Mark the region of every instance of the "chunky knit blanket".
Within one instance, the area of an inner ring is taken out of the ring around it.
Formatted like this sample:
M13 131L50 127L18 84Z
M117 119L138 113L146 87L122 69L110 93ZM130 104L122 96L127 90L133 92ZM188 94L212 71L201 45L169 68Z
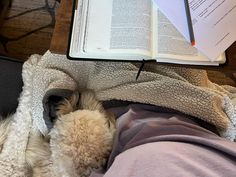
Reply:
M233 142L236 138L236 88L228 86L220 86L211 82L207 76L206 71L181 67L161 66L152 63L146 64L137 81L136 76L139 69L139 64L119 62L70 61L63 55L57 55L53 54L48 51L44 56L34 55L24 64L22 73L24 84L23 90L19 99L19 105L16 112L13 117L14 122L10 128L8 137L0 154L0 176L8 177L23 176L27 176L25 160L25 151L27 144L29 133L33 128L39 130L44 134L48 134L48 129L44 120L44 107L43 100L48 93L52 90L59 89L72 91L77 90L91 89L95 91L97 98L102 101L111 100L115 99L120 100L151 104L173 109L198 118L210 123L216 126L220 132L221 136L227 138Z

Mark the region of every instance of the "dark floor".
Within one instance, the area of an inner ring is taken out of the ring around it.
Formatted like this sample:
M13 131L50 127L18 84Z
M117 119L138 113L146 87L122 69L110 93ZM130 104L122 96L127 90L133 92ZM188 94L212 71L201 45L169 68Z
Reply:
M9 9L0 31L0 55L16 58L24 61L32 54L41 54L45 53L48 49L50 45L52 35L55 23L55 15L57 8L59 4L56 0L13 0L11 8Z

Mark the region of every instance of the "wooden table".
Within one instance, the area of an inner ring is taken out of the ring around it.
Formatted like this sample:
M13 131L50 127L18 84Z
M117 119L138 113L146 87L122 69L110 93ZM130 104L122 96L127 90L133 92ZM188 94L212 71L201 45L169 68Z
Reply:
M57 13L56 22L56 23L51 43L50 50L51 52L59 54L66 54L67 50L69 34L71 22L72 8L73 0L61 0L61 3ZM188 67L204 69L216 70L224 72L228 72L233 73L231 72L236 72L236 41L227 51L228 62L223 66L219 67L205 66L190 66ZM182 66L180 65L175 65L178 66Z
M52 38L50 47L50 51L54 53L61 54L66 54L68 43L69 34L71 21L72 11L73 0L61 0L61 2L59 8L57 12L56 18L56 22Z

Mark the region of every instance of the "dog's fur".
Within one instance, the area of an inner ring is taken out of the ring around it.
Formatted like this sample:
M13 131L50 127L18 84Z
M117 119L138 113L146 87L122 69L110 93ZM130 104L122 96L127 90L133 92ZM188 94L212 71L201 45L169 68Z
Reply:
M107 113L102 106L100 102L97 101L92 91L87 91L80 94L75 93L69 100L65 100L58 106L58 110L57 112L58 118L55 123L53 128L50 132L48 137L44 137L38 132L31 131L26 151L26 160L33 177L42 177L61 176L63 175L72 177L89 176L92 170L100 168L104 166L112 148L113 138L115 131L115 120L112 114ZM8 130L12 119L8 117L0 126L0 150L4 143L4 142L7 137ZM79 100L79 104L77 105L78 100Z

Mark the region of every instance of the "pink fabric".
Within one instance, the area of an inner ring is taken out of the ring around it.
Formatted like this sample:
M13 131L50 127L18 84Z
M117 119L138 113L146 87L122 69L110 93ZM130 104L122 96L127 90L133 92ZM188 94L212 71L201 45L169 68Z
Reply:
M117 156L114 162L110 168L104 176L105 177L163 177L167 176L174 177L194 177L198 176L205 177L211 177L224 176L231 177L235 176L236 172L236 163L234 158L234 160L215 150L192 144L177 142L170 142L160 142L150 143L133 148L126 151ZM236 149L236 145L234 145L235 150Z
M90 177L102 177L105 173L104 177L163 177L168 176L173 177L182 177L201 176L214 177L221 176L234 177L236 173L236 143L231 142L218 136L212 132L201 127L193 121L193 118L182 114L163 112L159 112L158 108L154 106L144 105L131 105L127 107L120 107L114 110L112 110L118 114L117 125L117 133L114 142L113 149L108 162L108 170L103 172L94 172Z

